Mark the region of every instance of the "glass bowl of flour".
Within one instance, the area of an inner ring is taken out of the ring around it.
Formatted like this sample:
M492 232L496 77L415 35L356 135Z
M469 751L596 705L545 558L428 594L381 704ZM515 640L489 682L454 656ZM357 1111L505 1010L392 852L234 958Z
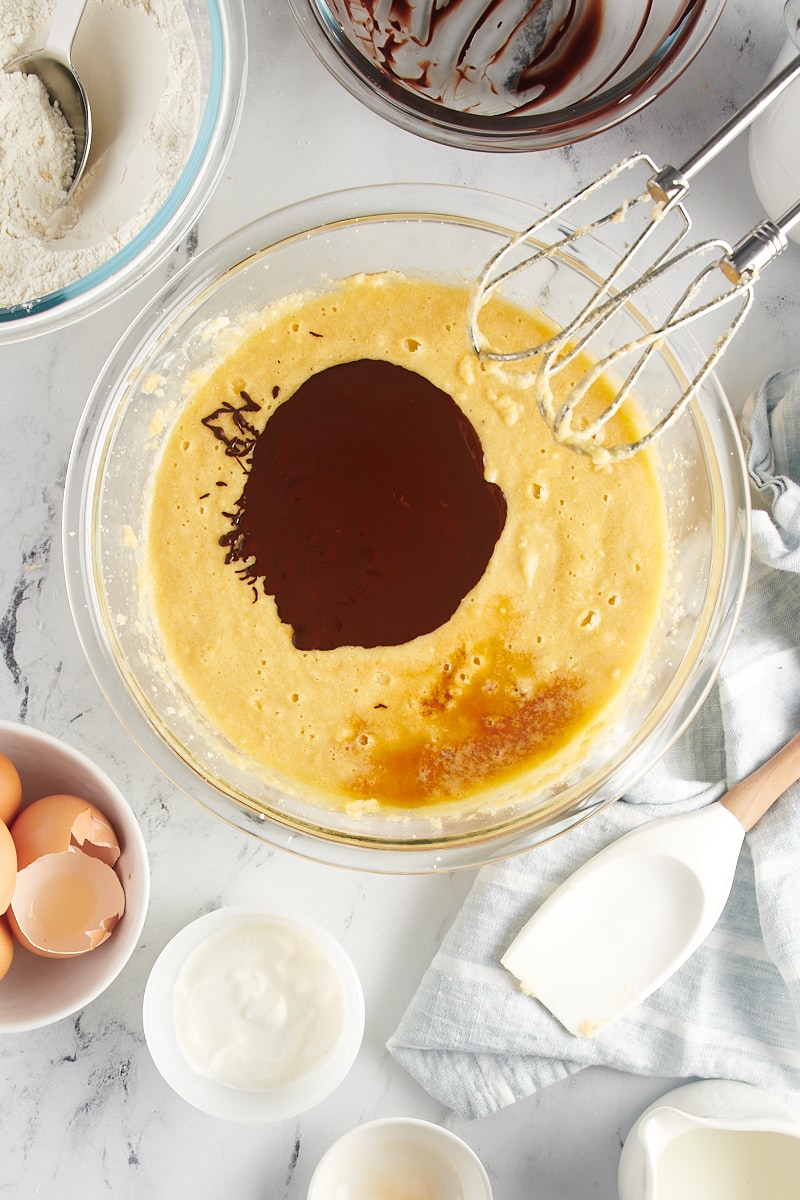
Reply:
M65 203L73 152L70 134L61 114L52 108L36 77L0 72L0 111L12 136L4 139L0 192L0 345L59 328L109 302L151 270L188 231L214 188L232 144L241 110L246 74L245 18L241 0L153 0L145 6L130 0L89 0L73 45L73 60L89 96L94 122L92 148L86 174ZM0 0L0 63L43 45L55 0Z

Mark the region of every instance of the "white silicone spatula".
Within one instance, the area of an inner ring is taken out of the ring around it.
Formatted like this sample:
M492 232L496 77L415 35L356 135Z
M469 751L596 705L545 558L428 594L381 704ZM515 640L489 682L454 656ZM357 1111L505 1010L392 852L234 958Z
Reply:
M501 962L519 981L523 991L539 999L574 1036L591 1037L622 1016L668 979L701 944L715 924L728 898L744 835L789 786L800 777L800 733L777 754L718 801L692 813L655 820L627 834L585 863L543 903L504 953Z

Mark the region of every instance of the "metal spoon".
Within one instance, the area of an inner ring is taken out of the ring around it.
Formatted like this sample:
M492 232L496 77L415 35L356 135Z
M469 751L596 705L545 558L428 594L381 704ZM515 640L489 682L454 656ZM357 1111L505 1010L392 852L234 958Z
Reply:
M74 136L75 150L75 163L73 176L66 198L70 196L84 172L90 151L92 131L91 111L84 87L74 68L71 57L72 44L86 4L86 0L58 0L52 16L49 32L42 48L20 56L7 63L3 69L7 72L18 72L35 75L42 81L52 104L58 104Z

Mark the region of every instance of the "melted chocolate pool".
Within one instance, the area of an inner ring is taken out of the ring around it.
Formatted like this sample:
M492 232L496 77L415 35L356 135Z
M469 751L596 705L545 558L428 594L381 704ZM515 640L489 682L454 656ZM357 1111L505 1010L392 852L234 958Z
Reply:
M293 627L293 644L302 650L400 645L444 624L483 574L505 522L507 507L501 488L483 478L483 451L475 429L451 397L416 373L384 361L360 360L330 367L314 375L274 411L255 444L247 481L235 513L236 536L221 539L230 546L229 559L247 563L242 573L251 584L261 579L265 593L274 595L281 620Z

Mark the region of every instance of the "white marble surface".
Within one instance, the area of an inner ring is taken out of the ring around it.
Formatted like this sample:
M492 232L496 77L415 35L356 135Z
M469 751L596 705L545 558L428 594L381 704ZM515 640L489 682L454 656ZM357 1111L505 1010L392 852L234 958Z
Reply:
M151 855L152 901L140 946L124 973L103 996L77 1015L45 1030L3 1038L0 1197L97 1200L106 1196L303 1200L312 1170L329 1143L354 1124L388 1114L433 1118L463 1135L485 1162L499 1200L614 1200L620 1146L639 1112L675 1082L588 1071L480 1123L459 1121L423 1092L389 1057L384 1046L471 881L469 873L431 878L395 878L345 872L294 859L223 826L166 783L129 739L111 713L83 658L67 607L60 553L60 507L72 433L93 380L127 321L189 253L188 244L177 249L166 266L103 312L63 332L0 350L2 557L0 561L0 712L62 737L92 755L118 782L139 815ZM679 162L762 83L783 41L780 0L731 0L709 43L675 88L622 127L560 152L495 156L444 148L394 129L350 98L313 57L283 3L248 0L250 67L244 118L228 168L197 229L200 248L266 211L316 192L400 179L476 185L548 205L636 147L647 150L659 161ZM349 950L362 976L368 1010L365 1042L352 1074L330 1099L302 1118L266 1128L229 1126L195 1111L168 1090L149 1058L142 1032L141 999L149 968L171 935L198 914L219 904L276 897L325 922ZM767 373L798 360L800 250L793 246L763 279L748 325L724 363L720 375L736 408ZM698 231L738 238L760 215L742 142L732 147L693 185L690 205Z

